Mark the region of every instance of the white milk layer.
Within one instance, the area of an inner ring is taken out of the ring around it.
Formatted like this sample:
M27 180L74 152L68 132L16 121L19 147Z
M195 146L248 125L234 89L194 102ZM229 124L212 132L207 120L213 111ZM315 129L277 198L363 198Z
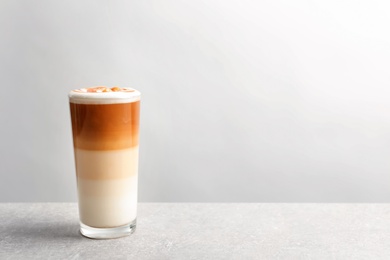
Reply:
M77 177L80 219L83 224L93 227L103 228L106 227L116 227L128 224L136 219L137 205L138 155L138 147L128 149L101 151L94 151L79 149L75 148L75 153Z
M113 180L87 180L80 178L78 179L79 209L80 219L83 224L93 227L100 228L105 228L122 226L130 223L136 219L137 211L137 176L131 176L133 177Z

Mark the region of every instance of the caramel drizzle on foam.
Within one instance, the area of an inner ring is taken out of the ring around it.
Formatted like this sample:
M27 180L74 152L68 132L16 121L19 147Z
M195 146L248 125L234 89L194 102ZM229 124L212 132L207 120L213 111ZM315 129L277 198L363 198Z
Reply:
M83 93L98 93L115 92L133 92L136 90L129 88L122 88L115 86L111 88L103 86L96 86L98 87L84 88L73 90L74 92Z
M109 150L116 150L130 148L137 146L139 139L139 119L140 101L128 103L100 104L82 104L70 102L73 138L74 147L80 149L100 151Z

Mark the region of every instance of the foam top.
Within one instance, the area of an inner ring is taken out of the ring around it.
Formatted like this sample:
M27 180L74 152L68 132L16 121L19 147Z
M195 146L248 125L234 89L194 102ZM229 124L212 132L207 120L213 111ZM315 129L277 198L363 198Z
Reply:
M107 87L103 86L96 87L76 89L69 92L69 99L71 103L86 104L105 104L124 103L128 103L132 102L139 101L141 93L135 89L129 88L112 87L112 88Z

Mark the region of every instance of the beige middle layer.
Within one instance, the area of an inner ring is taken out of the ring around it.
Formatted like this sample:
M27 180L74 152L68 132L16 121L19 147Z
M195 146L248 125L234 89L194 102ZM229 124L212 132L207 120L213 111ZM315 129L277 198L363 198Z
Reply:
M78 178L94 180L98 180L115 179L126 178L137 175L138 171L138 146L126 149L103 151L94 151L75 148L76 172Z

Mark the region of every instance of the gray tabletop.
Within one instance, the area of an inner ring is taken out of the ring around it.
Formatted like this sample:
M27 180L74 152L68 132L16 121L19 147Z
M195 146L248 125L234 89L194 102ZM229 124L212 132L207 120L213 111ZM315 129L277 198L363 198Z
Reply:
M0 259L390 259L390 204L226 204L156 203L139 203L137 231L129 237L109 240L93 240L82 237L78 231L78 212L76 203L40 203L36 204L4 203L0 205Z

